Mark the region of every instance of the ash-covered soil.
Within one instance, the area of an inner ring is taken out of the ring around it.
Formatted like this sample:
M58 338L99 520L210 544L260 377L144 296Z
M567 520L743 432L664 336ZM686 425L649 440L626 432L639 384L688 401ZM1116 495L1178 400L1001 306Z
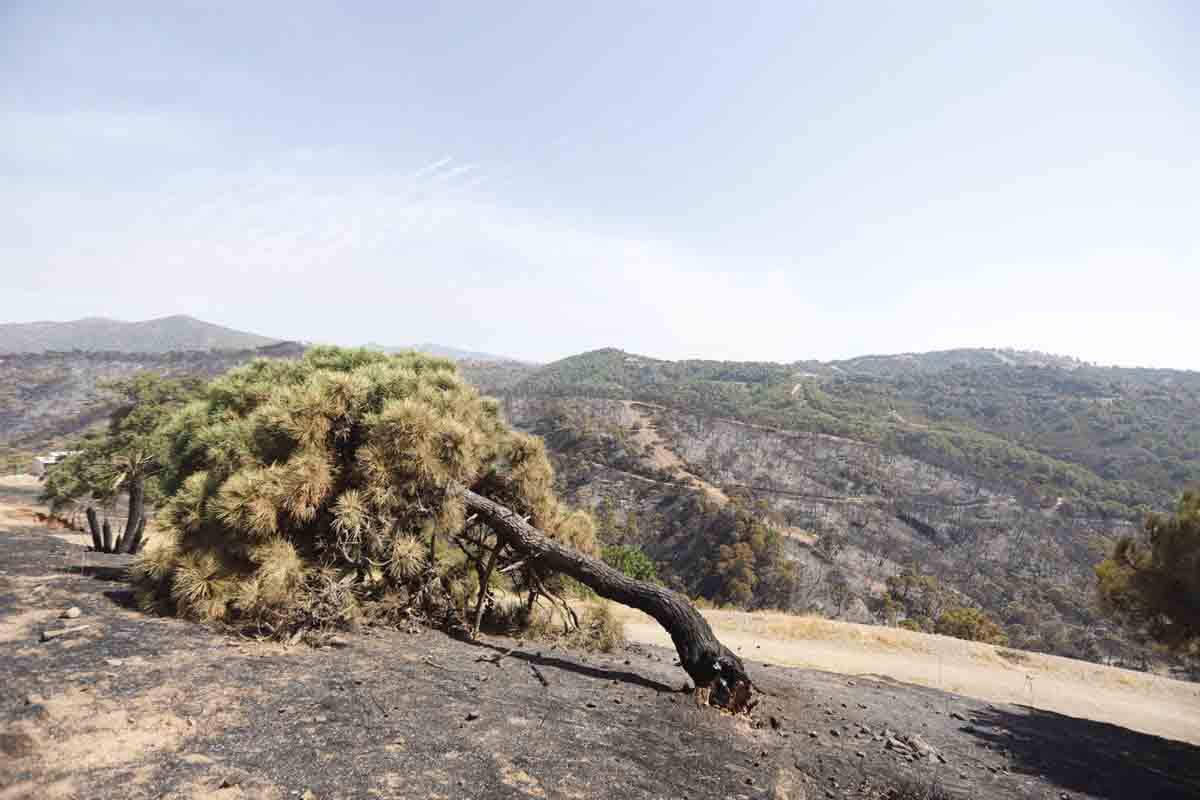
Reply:
M0 532L0 798L17 798L882 798L951 797L974 798L1200 798L1200 748L1111 726L1017 706L994 706L916 686L747 663L764 695L750 720L696 707L670 651L642 647L599 657L495 636L474 644L431 630L369 630L343 635L331 646L314 649L256 642L181 621L149 617L133 610L125 573L128 557L91 554L36 527L8 524ZM43 643L42 632L85 625L82 629ZM59 618L71 606L82 611L76 619Z

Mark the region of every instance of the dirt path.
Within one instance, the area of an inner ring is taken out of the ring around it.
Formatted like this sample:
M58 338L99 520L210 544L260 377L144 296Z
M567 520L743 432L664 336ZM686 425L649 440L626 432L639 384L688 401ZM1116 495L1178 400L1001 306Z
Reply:
M851 676L876 675L992 702L1014 703L1121 726L1143 732L1200 745L1200 684L1048 655L1017 651L936 635L767 612L712 611L704 614L722 640L743 655L782 666L818 669ZM631 609L620 608L618 612L626 622L626 635L633 641L669 647L670 639L652 619Z

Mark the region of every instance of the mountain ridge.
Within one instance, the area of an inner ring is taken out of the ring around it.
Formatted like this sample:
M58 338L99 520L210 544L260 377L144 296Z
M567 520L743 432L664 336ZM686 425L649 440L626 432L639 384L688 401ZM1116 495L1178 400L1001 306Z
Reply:
M247 350L277 344L283 340L225 327L186 315L171 315L139 321L127 321L95 316L66 321L45 320L25 323L0 323L0 353L8 354L83 351L103 351L129 353L158 353L213 350Z

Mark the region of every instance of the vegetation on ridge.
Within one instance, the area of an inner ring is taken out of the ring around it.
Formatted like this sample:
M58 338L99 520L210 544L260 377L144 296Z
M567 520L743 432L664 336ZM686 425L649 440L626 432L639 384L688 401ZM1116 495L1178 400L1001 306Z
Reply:
M1148 509L1167 506L1185 485L1200 481L1200 374L1179 371L1101 368L1049 357L1006 363L992 351L958 351L959 358L938 359L945 354L865 359L834 363L804 362L788 365L766 362L660 361L609 349L574 356L534 371L507 391L515 396L575 396L639 401L789 430L818 432L870 442L1023 495L1033 504L1066 502L1078 514L1136 520Z

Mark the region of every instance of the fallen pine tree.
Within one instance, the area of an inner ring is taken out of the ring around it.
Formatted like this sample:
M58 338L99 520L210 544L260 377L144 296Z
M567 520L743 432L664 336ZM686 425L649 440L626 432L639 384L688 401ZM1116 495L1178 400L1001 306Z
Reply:
M393 355L318 346L297 361L256 361L219 378L162 426L163 451L155 455L165 496L156 534L134 566L140 602L147 610L247 626L279 639L366 619L441 621L477 634L490 584L503 578L532 605L543 598L555 602L570 626L575 616L561 596L566 575L612 601L645 611L670 633L683 667L707 702L738 712L749 707L752 686L741 660L718 641L707 623L687 599L653 583L634 580L601 561L590 516L564 507L552 490L553 472L540 439L509 429L495 403L461 380L452 362L415 353Z

